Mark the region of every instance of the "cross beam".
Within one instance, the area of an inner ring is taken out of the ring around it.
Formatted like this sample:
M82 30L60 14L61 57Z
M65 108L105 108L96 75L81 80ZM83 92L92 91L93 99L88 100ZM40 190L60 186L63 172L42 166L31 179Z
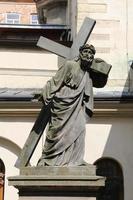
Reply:
M67 59L73 59L77 57L79 53L79 47L86 43L95 25L96 21L93 19L86 17L77 35L77 36L74 41L71 47L71 48L65 46L55 42L51 40L41 36L39 40L38 41L37 46L38 46L49 51Z
M93 29L96 22L95 20L89 18L85 18L85 19L82 26L81 27L79 32L73 43L71 48L66 47L60 44L43 37L40 37L40 38L37 44L38 46L43 48L49 51L67 59L72 59L78 56L79 51L79 47L86 43ZM48 122L50 115L50 107L48 106L43 106L40 113L39 114L31 131L28 138L27 139L19 157L16 162L15 166L19 168L27 166L31 157L32 156L37 145L39 141Z

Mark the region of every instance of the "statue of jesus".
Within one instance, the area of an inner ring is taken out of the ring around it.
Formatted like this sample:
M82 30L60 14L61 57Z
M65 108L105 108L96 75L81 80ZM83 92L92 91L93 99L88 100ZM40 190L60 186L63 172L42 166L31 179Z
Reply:
M40 96L43 102L46 107L50 103L50 116L47 129L45 142L43 150L42 155L38 162L38 166L77 166L84 165L85 137L86 128L85 127L87 116L89 120L93 113L93 87L102 87L106 84L108 76L95 72L91 71L91 66L94 61L97 62L102 63L109 65L101 59L93 59L96 52L94 46L86 44L79 48L79 56L77 60L72 60L68 61L59 69L54 77L50 80L47 83L43 89L41 96Z

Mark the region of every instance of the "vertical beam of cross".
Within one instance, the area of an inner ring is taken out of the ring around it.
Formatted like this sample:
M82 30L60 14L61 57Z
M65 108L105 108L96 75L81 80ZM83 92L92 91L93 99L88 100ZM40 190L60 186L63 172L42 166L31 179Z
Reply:
M84 21L77 35L77 36L74 41L70 50L69 57L69 59L73 59L78 56L79 52L79 50L80 46L84 45L87 41L90 36L91 33L96 23L97 22L93 19L89 18L86 17L84 20Z

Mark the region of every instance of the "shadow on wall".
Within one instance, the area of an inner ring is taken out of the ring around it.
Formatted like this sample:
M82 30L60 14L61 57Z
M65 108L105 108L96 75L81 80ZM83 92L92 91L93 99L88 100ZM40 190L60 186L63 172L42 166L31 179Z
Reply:
M124 116L117 118L113 118L113 115L111 121L112 121L112 125L106 144L104 148L103 155L103 157L109 156L114 158L115 159L116 159L123 165L128 162L130 163L130 158L132 149L133 135L133 124L132 117ZM119 105L120 103L122 107L123 102L125 104L133 103L133 93L129 91L131 90L130 84L130 81L131 73L133 73L133 70L131 66L127 80L125 84L125 86L122 93L120 97L118 97ZM117 108L117 112L119 113L119 109L121 108ZM128 92L127 89L127 85L128 87ZM107 122L108 121L104 122L107 123ZM109 120L111 119L106 119Z

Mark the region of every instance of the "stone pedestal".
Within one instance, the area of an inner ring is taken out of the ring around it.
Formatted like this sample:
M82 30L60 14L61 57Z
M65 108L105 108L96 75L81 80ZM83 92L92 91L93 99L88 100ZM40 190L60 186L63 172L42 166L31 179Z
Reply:
M70 197L74 200L81 200L90 199L88 200L94 199L91 197L96 197L99 189L100 187L104 186L105 182L105 178L104 177L96 176L96 170L95 166L91 165L86 165L88 166L68 167L33 167L29 167L21 168L19 176L10 177L8 178L9 182L9 185L11 185L15 187L19 190L19 200L66 200L70 199Z

